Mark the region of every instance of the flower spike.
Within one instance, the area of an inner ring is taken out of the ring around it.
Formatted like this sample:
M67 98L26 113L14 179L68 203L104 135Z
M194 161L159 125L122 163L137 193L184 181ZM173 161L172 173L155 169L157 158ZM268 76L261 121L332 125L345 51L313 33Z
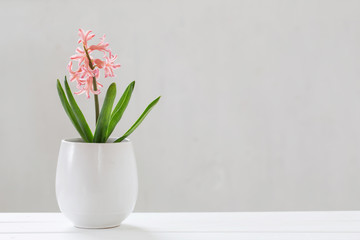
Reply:
M82 47L78 47L75 54L70 57L71 60L68 65L68 69L70 76L70 82L77 81L77 87L79 91L75 93L79 95L85 93L86 93L87 98L90 98L90 93L97 95L100 93L100 89L103 85L96 80L100 75L99 69L104 69L104 77L115 77L114 70L115 69L120 67L120 65L115 63L117 56L112 55L112 53L109 47L109 43L105 41L105 35L102 36L99 43L88 47L88 42L95 37L91 30L85 31L83 29L79 29L78 36L80 37L77 43L82 44ZM103 59L99 58L94 59L90 54L96 51L104 53ZM78 69L73 71L73 65L72 61L77 61Z

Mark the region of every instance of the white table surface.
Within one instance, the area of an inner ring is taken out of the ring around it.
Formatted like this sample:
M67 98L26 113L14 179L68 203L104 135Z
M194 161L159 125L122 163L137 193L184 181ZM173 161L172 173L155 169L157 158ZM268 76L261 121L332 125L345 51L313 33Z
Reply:
M93 239L123 239L130 240L137 239L162 240L173 239L178 240L195 239L204 239L208 240L217 239L221 240L234 239L240 240L245 239L249 240L254 239L324 239L328 240L337 239L341 240L352 239L360 240L360 212L351 211L347 212L271 212L211 213L133 213L126 219L120 227L108 229L96 230L79 229L74 227L59 213L0 213L0 240L7 239L35 239L39 240L66 239L74 240Z

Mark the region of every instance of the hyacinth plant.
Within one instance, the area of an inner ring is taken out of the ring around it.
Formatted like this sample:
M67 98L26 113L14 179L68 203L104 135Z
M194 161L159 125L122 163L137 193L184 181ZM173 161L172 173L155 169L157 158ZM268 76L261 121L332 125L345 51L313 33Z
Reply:
M109 43L105 42L105 35L100 38L100 43L91 46L88 42L96 36L90 30L86 31L79 29L79 39L78 43L82 46L76 49L76 54L70 57L70 61L68 65L68 69L70 76L70 82L75 82L79 91L73 93L76 95L85 94L88 99L93 95L95 104L95 118L96 126L94 134L92 132L70 89L66 76L64 82L65 91L58 78L57 83L57 88L60 99L64 109L71 121L83 140L90 143L103 143L107 142L110 136L126 110L135 86L135 81L131 82L127 87L114 108L113 107L116 95L116 84L112 83L107 90L103 104L100 111L99 101L98 96L101 92L102 86L98 80L102 71L105 78L114 77L114 69L119 68L120 64L115 64L115 60L117 59L117 55L113 55L109 47ZM137 128L160 99L160 96L150 103L134 124L119 138L113 142L121 142L126 138ZM91 55L96 52L103 53L103 58L95 58ZM73 61L77 61L77 70L73 70Z

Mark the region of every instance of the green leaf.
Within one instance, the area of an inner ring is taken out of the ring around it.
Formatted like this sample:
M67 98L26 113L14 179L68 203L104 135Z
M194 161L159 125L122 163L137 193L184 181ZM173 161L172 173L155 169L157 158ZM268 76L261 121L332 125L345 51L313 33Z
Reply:
M69 118L76 129L79 133L82 138L85 142L88 142L87 139L86 135L83 132L79 124L69 103L67 99L64 91L61 85L59 80L57 78L57 88L59 96L60 99L63 107Z
M73 96L66 78L66 75L65 78L64 82L65 88L65 90L70 104L74 114L80 127L85 135L87 143L88 142L92 142L93 140L93 135L90 128L83 114L75 100Z
M101 111L98 120L94 136L93 142L100 143L105 143L108 138L107 133L108 128L110 120L111 114L112 109L116 94L116 84L112 83L109 87L107 91Z
M124 92L122 96L115 107L111 115L111 117L108 129L107 136L108 137L109 137L115 128L118 123L121 119L122 116L127 107L131 97L133 91L135 86L135 81L131 82L133 83L130 83Z
M113 142L120 142L130 135L141 123L152 109L158 102L160 100L160 96L157 98L148 105L147 107L138 119L124 135Z

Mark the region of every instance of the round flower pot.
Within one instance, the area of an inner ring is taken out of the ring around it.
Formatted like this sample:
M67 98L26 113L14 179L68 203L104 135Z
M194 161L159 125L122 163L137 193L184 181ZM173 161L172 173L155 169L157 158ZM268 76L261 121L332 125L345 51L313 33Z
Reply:
M76 227L85 228L107 228L119 226L122 221L133 211L136 201L138 189L138 184L136 164L132 143L128 140L117 143L113 143L114 139L110 139L108 143L86 143L79 139L70 139L66 140L62 140L59 154L56 177L56 194L59 207L61 211Z

